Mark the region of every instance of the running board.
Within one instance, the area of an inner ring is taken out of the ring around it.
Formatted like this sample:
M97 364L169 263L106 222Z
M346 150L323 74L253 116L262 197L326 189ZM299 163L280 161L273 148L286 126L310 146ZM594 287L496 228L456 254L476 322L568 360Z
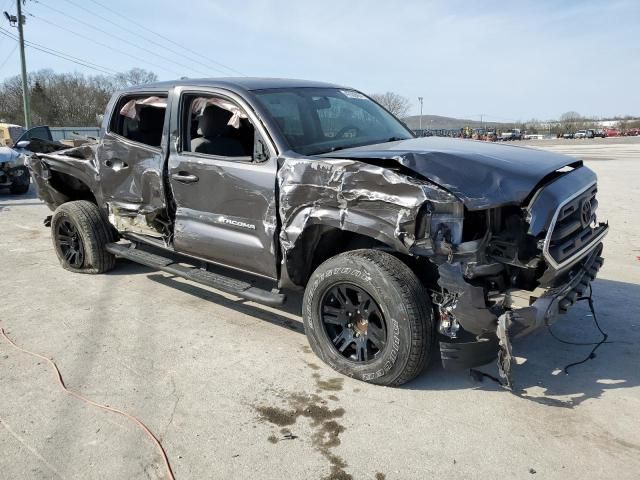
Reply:
M195 267L184 266L169 258L125 245L116 243L110 243L105 246L107 251L116 256L156 269L226 292L248 300L271 306L281 306L286 300L285 294L265 290L252 286L250 283L228 277Z

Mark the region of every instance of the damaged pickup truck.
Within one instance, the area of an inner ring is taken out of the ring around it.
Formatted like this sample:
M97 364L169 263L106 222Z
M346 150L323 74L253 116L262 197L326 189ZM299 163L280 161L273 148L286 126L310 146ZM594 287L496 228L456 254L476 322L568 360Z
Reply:
M27 160L40 197L54 212L50 222L54 247L63 268L79 273L103 273L114 267L118 256L273 307L283 304L287 291L304 290L302 309L305 330L314 352L335 370L358 379L382 385L399 385L414 378L427 364L437 346L445 368L468 368L497 360L503 375L509 377L512 339L554 322L586 290L602 263L602 242L609 225L597 221L596 175L579 160L538 150L452 139L416 138L404 125L374 101L358 91L324 83L274 79L236 79L187 80L136 87L113 95L105 113L102 137L95 143L47 154L36 153ZM251 281L232 272L252 273Z

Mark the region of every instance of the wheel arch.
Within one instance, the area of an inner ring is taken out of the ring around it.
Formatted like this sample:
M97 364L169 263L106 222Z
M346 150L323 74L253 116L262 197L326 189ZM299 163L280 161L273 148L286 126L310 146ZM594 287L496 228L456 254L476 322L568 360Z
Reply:
M285 252L283 263L290 282L296 286L303 287L306 283L314 270L324 261L334 256L348 251L366 248L393 251L398 251L397 239L390 238L381 231L374 231L366 227L350 228L345 228L329 223L313 223L305 228L298 236L292 248Z
M96 197L90 187L82 180L70 174L52 170L49 180L49 186L54 189L60 194L67 198L66 202L78 200L87 200L98 205Z

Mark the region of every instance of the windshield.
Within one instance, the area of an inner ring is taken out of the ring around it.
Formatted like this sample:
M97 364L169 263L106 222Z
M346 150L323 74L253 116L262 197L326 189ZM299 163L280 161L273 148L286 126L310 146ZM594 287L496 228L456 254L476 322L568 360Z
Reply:
M306 88L295 88L260 90L254 92L261 104L265 107L288 142L292 150L303 155L314 155L353 147L404 139L413 138L413 134L396 118L366 96L354 90L331 88Z

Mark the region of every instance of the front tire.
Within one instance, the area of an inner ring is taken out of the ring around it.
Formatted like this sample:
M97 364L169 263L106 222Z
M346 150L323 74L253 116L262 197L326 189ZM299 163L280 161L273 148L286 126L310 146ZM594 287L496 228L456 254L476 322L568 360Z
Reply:
M312 349L318 357L338 372L357 379L380 385L398 386L415 378L427 366L434 344L433 312L428 293L408 266L390 253L374 250L355 250L338 255L321 264L313 273L306 287L303 302L303 316L305 331Z
M28 169L21 166L19 171L20 175L15 175L13 178L13 182L9 188L11 194L17 195L21 195L25 194L29 191L30 183L30 175Z
M107 272L115 266L115 257L110 253L106 251L106 245L115 241L115 234L113 229L103 216L96 204L89 201L81 200L62 204L55 211L51 221L52 238L55 250L62 267L72 272L94 274Z

